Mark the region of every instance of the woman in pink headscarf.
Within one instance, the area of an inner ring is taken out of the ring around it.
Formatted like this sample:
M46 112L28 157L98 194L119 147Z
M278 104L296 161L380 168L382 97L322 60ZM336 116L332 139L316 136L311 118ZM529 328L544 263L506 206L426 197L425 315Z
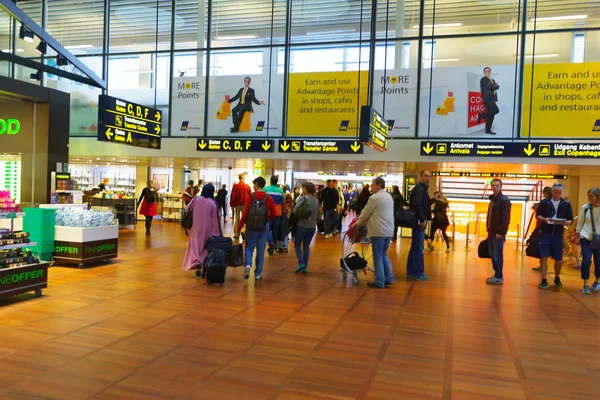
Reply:
M213 236L221 236L217 207L214 197L214 187L211 183L203 187L201 196L193 198L190 203L185 207L186 211L191 211L193 216L193 223L189 235L188 245L182 268L184 270L190 270L195 269L202 265L207 255L206 246L208 239Z

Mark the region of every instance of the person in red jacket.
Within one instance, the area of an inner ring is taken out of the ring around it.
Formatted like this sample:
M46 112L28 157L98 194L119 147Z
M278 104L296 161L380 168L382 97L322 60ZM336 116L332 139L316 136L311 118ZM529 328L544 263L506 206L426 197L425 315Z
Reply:
M249 185L244 182L245 177L242 173L239 177L239 182L233 185L230 197L230 205L234 214L234 229L235 239L239 239L239 232L241 229L239 226L240 218L243 210L246 203L246 199L250 196L251 192Z
M263 190L267 181L262 177L258 177L253 181L254 187L254 193L247 196L242 216L234 234L239 235L247 220L250 219L249 225L246 230L245 245L245 260L244 279L248 279L252 268L252 259L255 247L257 251L256 257L255 280L260 282L263 268L265 251L269 234L269 221L277 217L277 212L274 200ZM262 219L254 216L264 216L265 207L267 214L267 219Z

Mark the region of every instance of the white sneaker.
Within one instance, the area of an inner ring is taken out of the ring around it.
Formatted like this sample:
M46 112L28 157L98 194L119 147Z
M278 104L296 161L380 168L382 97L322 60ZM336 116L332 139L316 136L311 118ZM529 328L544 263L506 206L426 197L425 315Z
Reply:
M252 267L248 265L244 267L244 278L245 280L249 279L250 274Z
M262 280L262 276L261 275L257 275L256 277L255 275L255 281L258 281Z

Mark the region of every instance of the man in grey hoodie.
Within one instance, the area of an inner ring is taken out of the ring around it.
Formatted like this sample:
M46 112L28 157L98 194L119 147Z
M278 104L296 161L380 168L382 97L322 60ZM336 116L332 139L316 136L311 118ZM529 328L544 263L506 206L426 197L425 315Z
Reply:
M368 283L369 287L382 289L386 286L391 285L395 282L395 277L393 276L391 262L387 254L389 249L394 230L394 208L393 199L391 195L385 191L385 179L378 177L372 181L371 189L373 193L369 199L356 224L359 225L367 225L367 234L371 240L371 245L373 256L373 262L375 269L375 282Z

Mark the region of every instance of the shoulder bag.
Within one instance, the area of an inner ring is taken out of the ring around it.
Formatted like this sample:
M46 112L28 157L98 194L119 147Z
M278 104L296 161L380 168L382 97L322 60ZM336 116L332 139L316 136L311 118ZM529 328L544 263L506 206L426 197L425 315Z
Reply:
M589 208L591 220L592 228L592 237L590 243L589 248L596 251L600 250L600 236L596 232L595 222L593 212L593 207L590 206Z
M302 196L299 201L301 202L300 205L297 210L294 214L298 220L303 219L309 219L312 214L312 212L305 196Z
M193 198L190 202L188 209L188 211L184 211L181 222L181 225L184 229L189 230L192 228L193 222L193 207L195 203L196 199L197 198Z

